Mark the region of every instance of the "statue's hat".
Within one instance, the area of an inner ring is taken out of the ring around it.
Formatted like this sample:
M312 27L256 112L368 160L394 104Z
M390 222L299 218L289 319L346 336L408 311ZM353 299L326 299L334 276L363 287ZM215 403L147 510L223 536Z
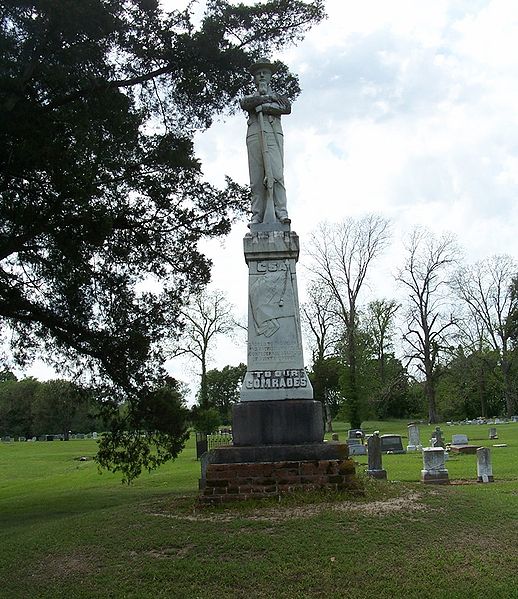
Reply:
M274 73L278 70L278 65L271 62L265 58L261 58L250 66L249 70L252 75L255 75L256 71L263 69L267 69Z

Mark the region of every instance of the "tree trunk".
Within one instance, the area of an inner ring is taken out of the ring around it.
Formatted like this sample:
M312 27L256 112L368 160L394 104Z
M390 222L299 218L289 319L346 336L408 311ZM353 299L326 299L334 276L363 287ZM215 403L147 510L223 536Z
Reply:
M200 398L199 405L204 409L208 409L208 400L207 377L207 369L205 355L203 355L201 362L201 371L200 394Z
M325 429L326 433L332 433L333 431L331 412L327 403L324 403L325 423Z
M348 351L349 373L350 377L349 382L349 395L347 398L349 417L351 428L361 428L362 418L361 419L360 400L358 393L356 365L356 352L355 333L354 328L348 333Z
M428 410L429 416L428 420L430 424L434 424L438 422L438 417L436 407L435 388L432 380L425 380L425 394L428 404Z
M515 396L514 391L512 385L510 373L511 368L511 364L507 357L507 353L508 352L504 351L502 356L501 363L501 367L503 376L504 388L504 394L506 406L506 415L509 419L514 415L515 405Z

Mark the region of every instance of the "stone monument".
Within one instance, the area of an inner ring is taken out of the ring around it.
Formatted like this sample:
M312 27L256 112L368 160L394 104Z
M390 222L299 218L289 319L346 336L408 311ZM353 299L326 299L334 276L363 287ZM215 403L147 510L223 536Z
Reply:
M321 442L323 438L322 403L313 400L313 390L304 367L297 285L296 266L299 254L299 238L291 229L287 211L284 178L283 135L280 116L291 113L291 106L286 98L272 91L269 80L277 67L266 59L253 64L250 70L254 76L257 92L242 99L241 106L248 114L247 145L252 202L252 218L244 242L244 256L249 269L248 334L247 369L240 395L241 401L235 407L233 413L234 445Z
M494 482L493 472L492 470L491 453L489 448L483 447L479 447L476 452L477 458L477 481L483 483Z
M435 443L433 446L437 447L441 447L443 448L445 447L445 443L443 437L443 432L440 427L441 426L436 426L435 430L433 431L431 436L430 443L432 446L432 439L435 439Z
M423 468L421 471L421 482L426 483L445 484L449 483L449 478L448 471L445 466L445 451L443 447L436 446L423 448Z
M246 142L252 198L249 232L244 236L244 255L248 270L248 333L247 370L240 393L240 401L233 406L232 422L233 446L218 448L207 453L202 460L202 478L203 500L241 498L248 493L273 494L306 487L340 489L354 485L354 463L348 459L347 444L337 442L323 443L322 403L314 400L312 387L304 367L296 270L299 253L299 238L291 228L291 221L288 216L284 172L283 134L280 117L291 113L291 105L287 98L273 91L270 83L277 66L264 58L250 67L256 86L256 92L241 99L241 107L247 114L247 131Z
M374 478L381 479L387 479L387 472L382 467L382 461L381 440L378 432L376 432L367 439L368 454L368 466L367 475Z
M410 423L408 426L408 439L409 441L407 447L407 451L422 451L422 445L420 439L420 435L418 425L414 423Z

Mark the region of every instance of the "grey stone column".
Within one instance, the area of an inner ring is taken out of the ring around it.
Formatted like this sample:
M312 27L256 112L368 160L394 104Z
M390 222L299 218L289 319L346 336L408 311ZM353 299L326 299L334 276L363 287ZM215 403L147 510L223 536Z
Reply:
M477 481L484 483L490 482L494 482L492 467L491 457L491 453L489 448L481 447L478 448L476 453L477 457Z
M367 442L368 452L368 466L367 475L379 479L387 479L387 472L382 468L382 464L381 441L378 433L374 433L371 437L369 437Z
M323 440L324 431L321 402L313 400L313 390L304 366L297 284L296 265L299 254L299 239L296 233L291 231L289 224L270 223L252 225L244 240L244 253L249 272L248 335L247 370L240 393L240 402L233 407L233 443L238 446L255 445L319 443Z
M420 435L418 426L414 423L408 424L408 439L409 441L407 447L407 451L421 451L422 447L420 439Z

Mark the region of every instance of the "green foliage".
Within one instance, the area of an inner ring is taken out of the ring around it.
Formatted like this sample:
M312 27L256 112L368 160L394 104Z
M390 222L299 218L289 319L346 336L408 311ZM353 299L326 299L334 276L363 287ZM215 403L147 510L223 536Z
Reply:
M88 410L90 397L86 391L77 385L68 381L59 379L40 383L36 392L35 399L32 409L34 424L34 431L35 435L62 433L65 439L69 439L69 433L77 423L76 416L80 411L84 412Z
M40 383L35 379L31 377L20 381L10 380L0 383L0 435L20 436L24 436L28 437L33 435L34 427L32 408Z
M105 445L102 463L111 463L107 452L112 449L114 464L124 455L150 467L154 462L142 447L147 438L139 437L138 415L149 415L145 402L158 389L165 342L175 341L182 330L181 309L189 293L200 289L209 281L211 261L199 251L199 239L224 235L248 206L250 192L229 180L223 191L205 183L193 143L195 131L208 127L215 116L234 111L237 99L252 84L247 68L259 56L295 42L324 15L321 1L271 0L250 7L220 0L210 0L199 25L194 25L192 2L185 11L162 12L156 0L74 0L50 2L8 0L2 4L0 23L0 318L13 332L13 350L19 362L32 359L37 352L60 369L71 369L97 384L105 416L111 418L113 439ZM282 64L279 76L292 100L299 92L297 79ZM130 403L134 433L127 431L128 421L119 417L118 406L124 402ZM170 441L165 438L164 455L172 453ZM158 449L163 437L149 439ZM135 451L128 449L128 438L133 438ZM123 443L118 454L116 440Z
M482 417L502 416L506 413L505 386L500 365L500 357L498 352L490 350L475 351L468 354L461 346L450 361L442 369L441 375L437 388L437 398L439 411L442 417L448 420ZM509 374L515 388L518 381L517 374L514 367Z
M175 385L168 384L149 391L138 404L130 404L123 415L113 419L109 425L108 433L101 436L96 460L100 466L114 472L121 472L123 482L130 483L141 474L143 469L150 471L168 461L176 458L183 448L189 436L187 424L188 412L181 395Z
M230 424L231 420L231 413L232 405L239 401L239 395L241 384L246 373L247 366L241 362L238 366L233 366L227 365L220 370L216 369L209 370L206 374L207 404L218 411L220 423L225 424Z
M219 411L215 408L210 407L206 408L198 406L194 406L191 410L191 421L195 430L202 433L211 434L217 430L221 423L221 417Z
M312 371L308 374L313 387L314 399L323 402L326 420L330 420L337 417L342 399L339 393L340 389L340 380L343 370L343 366L338 357L326 357L328 358L317 359L313 364Z
M11 371L7 368L4 368L0 373L0 384L1 382L12 381L16 381L17 379L16 375Z
M69 431L76 432L90 432L102 427L102 423L98 417L98 410L89 391L71 382L63 380L52 380L45 382L40 382L33 378L18 380L14 379L0 382L0 435L21 436L31 437L47 434L63 434L67 439Z

